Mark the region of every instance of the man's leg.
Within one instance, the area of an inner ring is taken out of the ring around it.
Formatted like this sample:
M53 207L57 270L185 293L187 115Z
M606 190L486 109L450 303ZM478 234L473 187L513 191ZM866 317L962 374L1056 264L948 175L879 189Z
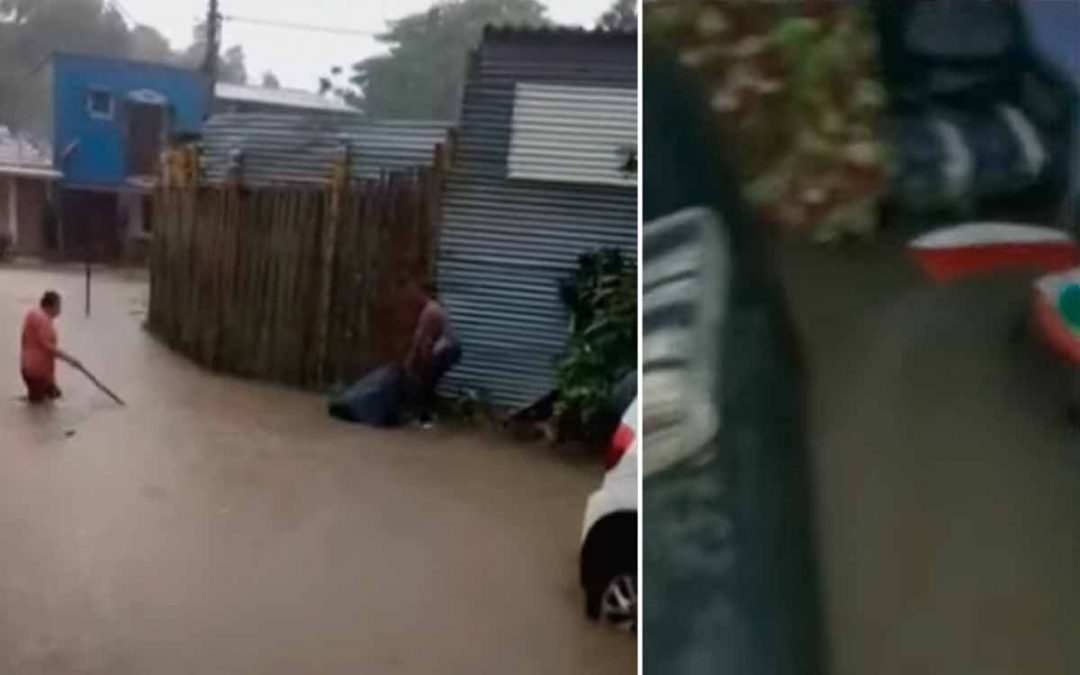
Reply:
M61 398L61 393L55 382L49 379L24 375L23 378L27 389L28 401L32 404L41 404Z
M47 400L43 389L37 381L24 377L24 381L26 385L28 402L35 405L43 403Z
M433 379L426 379L421 385L418 401L418 420L421 424L428 425L433 421L437 398L435 385Z
M437 404L437 389L443 378L461 359L461 349L456 345L452 345L446 348L436 351L432 356L430 375L423 384L422 397L420 403L420 422L429 424L433 418Z

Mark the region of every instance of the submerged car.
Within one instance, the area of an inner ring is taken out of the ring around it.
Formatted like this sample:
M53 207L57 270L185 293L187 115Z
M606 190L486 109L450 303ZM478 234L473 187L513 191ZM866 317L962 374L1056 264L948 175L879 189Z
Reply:
M585 512L580 559L580 575L585 594L585 609L588 617L628 631L636 630L638 615L637 559L638 545L638 433L639 403L635 397L614 433L606 455L607 472L600 488L589 498Z

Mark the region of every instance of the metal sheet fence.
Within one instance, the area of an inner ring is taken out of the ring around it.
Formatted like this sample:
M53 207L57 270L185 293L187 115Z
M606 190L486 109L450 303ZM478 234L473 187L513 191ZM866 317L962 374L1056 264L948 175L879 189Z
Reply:
M156 193L149 328L170 346L212 370L313 388L354 378L383 363L400 358L406 349L418 308L402 302L401 282L408 277L423 281L433 277L442 178L437 161L435 168L323 188L263 188L248 190L236 186L168 187Z

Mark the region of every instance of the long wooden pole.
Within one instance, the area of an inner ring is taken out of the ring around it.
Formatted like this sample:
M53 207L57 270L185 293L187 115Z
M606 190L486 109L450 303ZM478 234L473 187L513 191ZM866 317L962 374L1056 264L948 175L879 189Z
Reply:
M88 319L91 315L91 287L92 265L89 254L88 253L85 265L85 314Z
M86 377L100 390L119 405L126 407L126 403L99 380L90 372L82 364L75 366L75 369L82 373Z

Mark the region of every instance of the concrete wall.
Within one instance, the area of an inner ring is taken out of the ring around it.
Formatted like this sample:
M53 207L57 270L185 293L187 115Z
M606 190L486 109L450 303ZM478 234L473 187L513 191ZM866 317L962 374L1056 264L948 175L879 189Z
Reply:
M18 241L15 252L20 255L41 256L47 254L46 221L47 181L35 179L21 178L17 180L18 188Z
M43 255L47 252L45 226L47 184L44 180L3 175L0 179L0 232L10 234L15 243L14 251L15 255L36 256Z

